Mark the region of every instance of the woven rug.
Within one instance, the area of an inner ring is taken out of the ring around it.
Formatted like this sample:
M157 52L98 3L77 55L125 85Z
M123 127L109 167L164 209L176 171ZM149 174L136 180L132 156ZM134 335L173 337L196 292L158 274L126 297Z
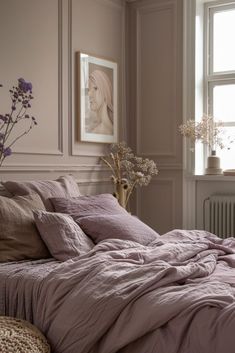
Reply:
M45 337L43 335L37 328L28 322L23 320L18 319L4 316L0 316L0 352L3 353L50 353L50 348Z

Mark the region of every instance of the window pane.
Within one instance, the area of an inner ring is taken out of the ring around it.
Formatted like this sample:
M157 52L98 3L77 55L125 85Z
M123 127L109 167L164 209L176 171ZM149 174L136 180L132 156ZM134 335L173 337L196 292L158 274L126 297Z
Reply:
M214 87L213 92L213 115L216 121L233 122L235 122L235 84L229 84L227 85L219 85Z
M223 130L224 141L227 141L227 147L230 146L230 149L225 148L221 150L222 149L218 148L216 154L221 158L220 164L221 162L221 168L224 169L235 169L235 157L234 159L235 153L235 140L233 143L229 144L228 142L234 139L235 139L235 127L224 127Z
M217 12L214 15L214 28L213 45L214 49L213 62L214 64L213 71L216 72L235 70L235 44L234 46L235 40L235 9L230 10Z

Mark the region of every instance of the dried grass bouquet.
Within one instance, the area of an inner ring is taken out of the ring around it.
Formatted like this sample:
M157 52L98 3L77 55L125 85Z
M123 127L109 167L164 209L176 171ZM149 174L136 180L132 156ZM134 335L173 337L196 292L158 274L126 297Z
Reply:
M124 141L119 143L111 144L109 150L109 154L105 157L101 157L101 159L108 167L112 171L111 180L113 181L115 188L114 196L117 197L118 201L122 207L126 208L131 195L134 189L138 186L144 186L148 185L151 180L153 176L158 174L158 170L156 165L154 161L149 159L135 156L132 151L130 147L128 147Z

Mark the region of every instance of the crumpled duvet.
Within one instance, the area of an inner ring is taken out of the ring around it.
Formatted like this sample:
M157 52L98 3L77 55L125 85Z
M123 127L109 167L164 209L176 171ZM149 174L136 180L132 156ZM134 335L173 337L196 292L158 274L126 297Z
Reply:
M24 275L17 283L17 288L9 283L14 279L15 274L11 274L6 282L7 306L5 302L5 315L11 314L32 321L47 337L54 353L231 353L235 352L235 239L231 238L223 240L205 231L195 231L175 230L161 236L147 247L134 242L112 239L101 242L85 255L57 264L36 282Z

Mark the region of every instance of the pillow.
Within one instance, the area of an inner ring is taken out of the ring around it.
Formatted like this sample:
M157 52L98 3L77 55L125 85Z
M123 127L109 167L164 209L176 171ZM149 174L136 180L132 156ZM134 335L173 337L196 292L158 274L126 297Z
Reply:
M72 198L68 199L64 198L52 198L51 200L57 212L60 212L70 214L73 218L81 227L93 240L96 243L102 240L112 238L135 241L141 244L146 245L155 240L160 235L159 234L135 217L130 215L124 208L120 206L116 198L109 194L99 194L101 195L89 196L82 196L78 198Z
M79 220L79 224L84 231L92 238L95 243L111 238L118 239L129 240L137 242L143 245L147 245L156 239L159 235L155 231L135 217L128 214L117 214L115 215L99 215L84 217Z
M36 224L41 236L51 253L54 258L61 261L65 261L72 258L88 252L94 247L92 240L88 238L86 234L82 230L73 220L70 216L64 214L56 213L52 213L44 211L34 211L34 217Z
M0 181L0 196L8 197L12 197L13 195L6 190L6 189Z
M29 194L31 195L17 196L10 198L0 196L0 262L11 261L16 261L26 259L37 259L50 257L50 254L45 245L41 239L36 227L32 211L37 209L46 210L38 194Z
M9 192L15 195L24 195L32 193L37 193L41 198L45 206L48 211L53 211L53 207L49 199L49 198L54 196L63 197L68 197L79 196L80 192L77 184L75 178L71 175L67 175L61 177L56 180L40 180L19 182L15 181L8 181L2 183L7 190Z
M77 223L81 217L85 217L97 214L97 215L102 214L107 214L111 215L116 214L129 214L124 208L120 206L116 198L111 194L101 194L97 195L89 196L84 196L69 198L58 197L50 199L53 205L55 210L62 213L70 214Z

